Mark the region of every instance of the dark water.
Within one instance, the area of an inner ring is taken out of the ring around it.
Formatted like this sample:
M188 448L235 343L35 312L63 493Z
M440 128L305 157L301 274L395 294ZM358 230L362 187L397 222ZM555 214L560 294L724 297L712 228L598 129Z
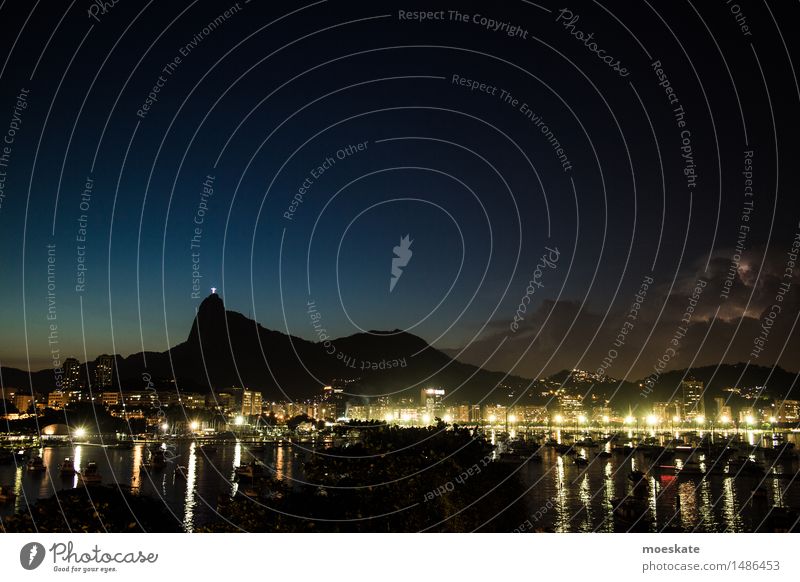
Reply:
M660 531L666 527L686 531L711 532L738 532L757 531L771 507L781 505L800 509L800 476L798 462L771 465L775 461L765 460L765 468L773 468L766 477L732 473L707 475L703 478L677 478L673 475L647 478L647 487L638 489L647 502L654 520L649 531ZM611 451L610 444L599 448L578 448L578 454L590 460L589 466L577 466L572 455L560 455L551 447L541 448L543 463L522 465L521 472L527 488L526 502L530 513L522 519L534 527L559 532L614 532L612 499L633 496L634 483L627 477L632 470L647 472L650 461L640 454L627 455L614 453L611 458L598 458L594 455L601 450ZM762 486L766 491L765 499L754 499L751 491ZM796 443L796 435L788 435L787 441ZM679 462L687 455L677 455L675 463ZM674 464L672 458L659 463Z
M167 454L169 460L165 468L147 472L140 467L148 457L148 445L136 445L131 451L90 445L46 447L39 451L47 468L46 472L38 474L28 472L24 466L17 467L13 464L0 466L0 484L12 485L17 496L14 506L0 506L0 516L24 509L27 502L33 504L39 498L49 497L61 490L78 486L78 476L61 476L58 467L65 457L71 457L78 469L90 461L96 462L104 484L118 483L130 486L135 493L162 500L177 521L188 531L217 518L216 508L220 495L235 496L239 486L235 478L234 467L256 459L266 464L277 478L296 483L303 481L302 464L307 457L310 445L288 446L267 445L266 450L255 452L243 443L217 445L217 453L206 454L193 441L169 445L175 456ZM175 472L179 464L187 467L186 478Z
M78 468L93 460L97 463L105 485L116 482L131 487L135 493L162 500L177 522L187 531L217 519L216 508L220 495L235 496L239 486L234 476L234 468L255 458L267 465L277 478L293 484L304 483L303 462L310 457L314 444L287 446L267 445L265 451L253 452L243 443L219 445L216 453L206 455L195 442L182 442L173 444L175 456L164 469L148 472L140 469L150 445L138 445L129 450L87 445L49 447L39 450L48 471L36 475L12 464L0 466L0 484L11 485L18 496L13 506L0 506L0 516L24 509L26 504L76 486L77 476L61 477L57 465L66 457L73 457ZM592 460L588 466L577 466L572 455L560 455L552 447L542 447L542 463L528 463L518 468L527 490L524 500L526 511L519 514L521 526L527 519L534 527L563 532L615 531L611 500L633 494L633 483L627 478L631 470L648 471L647 460L641 455L614 454L608 459L594 457L602 448L578 449L578 454ZM800 481L797 461L787 464L777 464L767 477L725 474L689 479L648 477L644 494L655 520L650 529L656 531L668 526L686 531L719 532L755 531L772 505L800 508ZM753 500L751 492L760 485L766 489L766 499ZM187 466L187 478L176 475L175 468L179 465ZM787 436L787 440L796 443L797 434Z

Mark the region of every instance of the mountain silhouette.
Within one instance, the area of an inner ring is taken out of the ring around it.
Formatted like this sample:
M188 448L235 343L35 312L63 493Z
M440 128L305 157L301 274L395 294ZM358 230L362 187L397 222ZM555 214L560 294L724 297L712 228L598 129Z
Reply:
M141 390L148 386L190 392L205 392L233 387L243 387L261 391L268 400L301 400L319 395L322 386L337 382L345 386L348 394L365 396L388 395L417 399L422 388L435 386L445 388L449 403L509 402L524 394L521 404L537 402L541 396L530 380L465 364L432 347L422 338L400 330L359 333L325 342L313 342L266 328L237 312L226 310L223 299L213 292L201 302L186 340L165 352L140 352L127 357L116 356L116 376L124 390ZM726 386L768 385L767 393L782 397L799 398L800 386L796 381L797 375L778 368L738 364L722 364L688 370L674 370L663 374L648 399L639 398L639 382L622 382L599 386L579 386L581 395L597 391L598 395L612 397L618 402L649 406L652 401L669 399L682 378L692 376L707 383L706 399L730 393L721 391ZM0 371L3 386L48 393L55 388L52 369L30 372L3 367ZM545 379L548 383L565 381L571 374L566 370Z
M381 395L406 391L408 397L418 398L420 389L432 386L444 387L455 401L477 401L503 382L503 392L510 386L523 386L529 382L525 379L487 371L455 360L428 345L423 339L402 331L370 331L332 340L328 343L314 342L268 329L237 312L226 310L222 298L215 293L202 300L186 340L163 353L140 353L118 359L118 373L125 386L136 386L145 372L154 377L175 379L177 385L185 390L208 390L234 386L261 390L268 399L303 399L319 394L322 386L337 381L347 384L347 392L364 395Z

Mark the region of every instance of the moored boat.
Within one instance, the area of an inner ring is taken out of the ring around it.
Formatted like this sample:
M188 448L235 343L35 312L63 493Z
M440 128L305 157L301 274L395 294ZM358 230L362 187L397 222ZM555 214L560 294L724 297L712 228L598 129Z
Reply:
M78 472L78 481L85 486L98 484L102 482L102 477L95 462L89 461L81 472Z
M40 473L45 471L46 467L41 457L37 456L33 456L27 463L27 471L35 473Z
M61 475L70 476L74 475L76 471L75 472L75 468L74 461L70 457L66 457L63 462L59 464L59 471Z

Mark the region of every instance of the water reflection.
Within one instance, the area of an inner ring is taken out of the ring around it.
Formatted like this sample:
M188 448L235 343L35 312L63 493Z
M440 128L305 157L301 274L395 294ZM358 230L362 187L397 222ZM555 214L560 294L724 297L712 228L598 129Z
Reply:
M188 464L186 468L186 490L184 506L184 517L183 521L184 529L188 532L193 531L194 523L194 511L196 503L195 494L195 485L197 465L196 447L196 443L192 442L189 449L189 453ZM179 472L180 470L176 469L175 478L182 478Z

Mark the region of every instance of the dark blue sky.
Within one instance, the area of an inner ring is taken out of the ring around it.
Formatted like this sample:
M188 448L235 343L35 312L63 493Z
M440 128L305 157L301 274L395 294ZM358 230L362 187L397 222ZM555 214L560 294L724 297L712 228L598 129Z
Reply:
M47 246L55 243L57 325L62 355L88 356L164 349L186 338L199 300L215 285L229 308L250 315L266 326L316 340L305 306L312 297L331 337L375 329L407 329L444 348L462 347L476 335L497 346L547 245L560 249L559 264L546 272L529 311L564 305L584 305L553 330L540 313L525 322L557 337L524 359L521 371L533 375L558 350L558 364L591 367L609 345L595 330L614 331L644 276L654 273L657 289L646 316L662 322L686 302L680 287L702 275L713 281L696 323L708 322L724 302L725 324L748 312L753 325L774 294L769 284L737 274L735 301L720 301L718 291L741 225L743 151L755 151L756 204L746 241L747 265L767 264L776 274L798 227L796 140L798 94L785 48L768 9L747 5L752 36L745 36L726 7L679 3L654 8L576 3L568 8L581 17L570 30L558 18L558 5L508 2L462 5L469 22L400 20L398 10L437 9L431 5L242 2L206 34L203 30L235 2L121 3L93 21L82 3L56 8L8 2L0 11L10 33L3 37L0 128L5 133L21 88L30 91L11 155L0 216L0 267L5 277L0 305L0 363L41 368L48 364ZM660 60L686 113L699 185L687 189L679 128L651 63ZM193 298L192 234L208 175L214 177L195 257L202 277L200 298ZM631 75L621 78L569 32L594 32L599 47L623 60ZM414 254L393 292L388 292L393 248L408 233ZM545 134L524 113L523 103L544 120L567 154L572 168L565 172ZM472 21L475 13L523 27L528 38L513 38ZM704 350L699 363L742 359L747 349L725 351L723 340ZM494 95L453 84L453 74L499 88ZM630 365L645 371L664 346L651 337L651 352ZM797 8L770 3L778 22L792 22ZM85 291L75 292L79 252L85 251ZM311 175L310 186L289 220L285 215L297 191ZM87 177L94 181L89 207L79 206ZM85 250L76 239L82 213L87 219ZM146 114L137 115L155 85L159 91ZM330 156L336 161L317 178L311 173ZM336 158L337 150L361 143L367 146ZM520 100L513 105L498 97L503 88ZM182 52L186 54L169 74L162 69ZM792 332L773 340L774 357ZM714 272L705 270L711 256L721 261ZM797 313L787 308L782 325L789 325Z

